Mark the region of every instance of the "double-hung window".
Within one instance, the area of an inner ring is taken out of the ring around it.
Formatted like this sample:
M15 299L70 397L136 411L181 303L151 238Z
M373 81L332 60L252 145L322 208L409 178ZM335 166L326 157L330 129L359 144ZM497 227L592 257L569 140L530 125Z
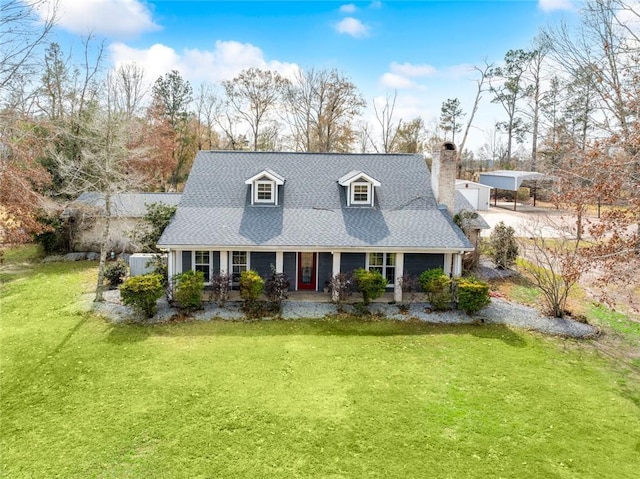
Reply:
M275 198L274 191L275 185L273 181L267 181L264 180L260 181L255 181L255 203L275 203L274 196Z
M369 253L368 258L368 266L370 271L376 271L386 278L388 284L395 284L395 267L396 253Z
M366 182L354 182L351 186L351 204L370 204L370 183Z
M247 252L243 251L234 251L232 254L232 281L235 282L239 281L241 273L248 269Z
M210 282L210 251L195 251L194 270L196 271L200 271L203 273L205 282Z

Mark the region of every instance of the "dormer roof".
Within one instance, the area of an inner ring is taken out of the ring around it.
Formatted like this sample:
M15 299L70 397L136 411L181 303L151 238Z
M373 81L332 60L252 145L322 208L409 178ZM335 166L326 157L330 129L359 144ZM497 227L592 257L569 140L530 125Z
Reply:
M338 183L342 186L348 186L352 183L359 180L363 179L377 187L381 186L381 183L377 180L363 172L358 170L353 170L338 179Z
M280 186L284 184L285 178L277 173L270 169L266 169L261 172L253 176L245 181L245 184L250 185L255 181L260 180L266 178L269 180L273 181Z

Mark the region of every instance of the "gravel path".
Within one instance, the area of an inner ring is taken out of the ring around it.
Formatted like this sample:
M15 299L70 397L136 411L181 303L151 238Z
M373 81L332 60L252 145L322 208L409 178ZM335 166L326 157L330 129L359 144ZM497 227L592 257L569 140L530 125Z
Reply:
M369 308L372 314L377 314L392 320L406 320L413 318L431 323L454 324L466 324L483 323L504 324L516 328L536 331L551 335L584 339L597 336L599 332L597 327L567 319L553 318L541 315L536 309L510 302L500 298L492 298L492 302L475 315L469 316L459 311L430 313L425 303L413 303L406 314L401 313L397 305L381 303L372 303ZM296 319L307 318L318 319L338 313L333 303L284 301L282 319ZM115 323L140 320L132 310L120 303L119 291L108 291L105 295L105 303L91 303L91 308ZM214 303L205 303L204 308L191 316L196 320L222 319L227 320L243 320L244 316L238 302L229 302L225 308L220 308ZM180 313L174 308L170 307L163 298L158 303L158 313L148 321L154 323L166 322ZM352 312L353 305L345 305L345 312Z

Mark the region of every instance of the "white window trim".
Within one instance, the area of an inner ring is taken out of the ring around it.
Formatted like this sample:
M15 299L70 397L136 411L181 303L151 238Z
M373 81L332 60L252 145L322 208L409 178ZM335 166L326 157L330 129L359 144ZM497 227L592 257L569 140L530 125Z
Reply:
M233 270L234 265L233 260L234 253L238 252L242 252L246 254L246 271L249 271L251 269L250 262L251 255L249 251L235 250L230 250L228 256L228 265L229 277L232 278L234 273Z
M387 279L387 267L394 269L394 276L396 275L397 269L397 265L398 257L397 253L391 252L368 252L366 255L366 269L370 270L371 267L382 268L382 274L385 279ZM383 254L383 265L370 265L370 254ZM387 265L387 259L389 254L394 254L396 255L395 259L396 263L392 266ZM395 278L391 283L387 282L387 287L395 285Z
M257 180L253 183L254 197L254 203L273 204L277 204L277 198L276 191L277 191L275 182L271 180ZM270 199L266 200L267 199L260 199L258 193L258 189L259 191L258 185L270 185Z
M244 181L246 185L251 185L251 204L274 205L278 205L278 186L284 185L285 179L273 171L267 169ZM271 184L271 200L258 199L258 184Z
M208 264L209 268L209 277L204 278L206 284L210 284L210 279L212 275L213 267L213 256L212 251L208 250L193 250L192 255L191 262L193 271L196 271L196 253L200 253L203 252L208 253L209 260ZM197 265L204 265L204 263L200 263Z

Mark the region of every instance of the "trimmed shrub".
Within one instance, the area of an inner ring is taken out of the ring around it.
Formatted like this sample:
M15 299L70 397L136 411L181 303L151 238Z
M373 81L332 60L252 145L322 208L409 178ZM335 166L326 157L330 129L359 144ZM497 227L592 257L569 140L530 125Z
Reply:
M361 268L354 271L354 275L355 283L359 292L362 294L364 305L369 304L371 300L375 299L381 296L385 291L387 283L386 278L381 275L378 271L372 271Z
M225 274L217 274L213 276L211 281L213 293L213 297L216 303L220 307L224 307L229 298L230 281L231 279L229 275Z
M252 315L257 315L259 311L258 300L264 289L264 280L256 271L252 270L242 271L240 278L239 285L240 291L240 295L244 303L243 308L246 313Z
M164 290L162 279L159 275L151 274L132 277L128 279L122 284L120 289L121 297L124 304L132 307L143 314L147 317L152 317L156 311L156 301L163 296Z
M107 265L104 270L104 277L111 287L116 287L122 283L124 279L127 274L127 264L122 260L118 260Z
M176 284L174 298L179 304L181 309L192 311L201 309L202 305L202 295L204 288L204 274L200 271L191 270L186 272L176 275Z
M458 308L468 314L474 314L490 303L489 288L489 284L474 277L466 277L457 279Z
M501 221L495 226L490 235L491 258L498 269L507 269L514 265L519 253L517 243L515 239L515 231L513 227L507 226Z
M452 300L451 289L451 280L444 272L442 268L435 268L424 271L419 277L419 282L426 295L433 310L438 311L444 311L450 309Z

